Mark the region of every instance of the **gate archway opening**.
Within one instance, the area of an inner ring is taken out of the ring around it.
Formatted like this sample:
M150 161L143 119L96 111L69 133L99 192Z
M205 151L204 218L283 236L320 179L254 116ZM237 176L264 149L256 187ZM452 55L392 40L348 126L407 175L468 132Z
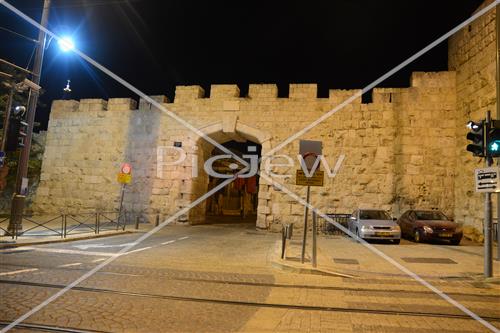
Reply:
M207 223L235 223L242 222L255 224L257 217L259 178L258 174L245 178L238 178L207 199L206 206L206 219ZM236 155L244 159L243 155L255 155L260 158L262 149L261 145L249 140L239 142L234 140L231 140L221 144ZM222 158L216 160L213 164L214 171L220 174L227 175L232 175L242 170L245 167L240 163L236 163L233 158ZM208 175L208 182L207 191L209 191L224 181L226 179ZM225 153L218 148L214 148L211 152L210 157L225 155Z
M254 190L254 180L247 181L243 184L241 180L237 185L231 184L228 189L221 190L223 197L221 202L217 199L218 194L214 194L189 211L189 224L197 224L232 221L237 222L242 220L241 216L247 221L251 221L257 229L267 229L269 220L267 216L268 209L264 206L270 203L265 196L268 186L256 177ZM270 134L254 127L249 126L237 120L237 116L225 121L216 122L199 129L212 139L236 153L238 156L255 154L259 157L271 149L270 144L271 138ZM220 182L213 179L204 169L204 163L215 154L219 154L213 145L202 138L198 138L193 152L197 157L197 165L191 166L199 171L196 177L192 178L190 196L191 200L201 197ZM243 197L239 204L236 198L239 194ZM255 151L248 151L250 146L256 147ZM226 164L221 160L222 168ZM225 194L225 200L223 191L230 191ZM235 214L238 209L239 215ZM237 162L233 159L231 163ZM259 170L263 164L259 166Z

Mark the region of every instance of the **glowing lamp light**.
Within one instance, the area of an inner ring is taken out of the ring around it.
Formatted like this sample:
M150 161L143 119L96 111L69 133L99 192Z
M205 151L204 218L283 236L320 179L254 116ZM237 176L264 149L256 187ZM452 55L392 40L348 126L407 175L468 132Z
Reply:
M69 37L64 37L58 40L58 44L60 48L63 52L67 52L72 51L75 47L73 40Z
M496 141L490 144L490 150L495 152L499 151L500 145L499 146L498 141Z

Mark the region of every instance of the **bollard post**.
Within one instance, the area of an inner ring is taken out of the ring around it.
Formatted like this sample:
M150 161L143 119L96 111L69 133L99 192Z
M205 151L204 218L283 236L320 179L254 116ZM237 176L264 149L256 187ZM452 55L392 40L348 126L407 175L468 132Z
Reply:
M100 230L100 222L99 213L96 213L96 218L95 216L96 224L96 233L99 234Z
M282 228L282 245L281 258L284 259L285 255L286 240L287 232L285 225L283 225Z
M127 212L125 209L124 214L124 221L122 229L122 231L125 231L127 222Z
M67 217L68 216L64 215L63 224L63 232L64 238L66 238L67 232Z
M136 216L135 223L135 229L138 230L139 228L139 220L140 220L139 216Z
M155 225L155 227L159 226L160 217L158 213L156 216Z
M317 217L316 212L314 209L312 212L312 261L312 267L315 268L317 267Z
M60 235L61 233L61 238L63 238L64 234L64 224L65 214L62 214L61 217L61 230Z

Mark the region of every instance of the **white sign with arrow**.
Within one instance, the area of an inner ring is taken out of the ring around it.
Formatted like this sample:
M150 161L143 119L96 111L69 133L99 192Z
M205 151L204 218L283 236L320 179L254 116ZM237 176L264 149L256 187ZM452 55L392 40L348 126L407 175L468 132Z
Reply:
M486 168L481 168L475 169L475 178L476 192L500 192L500 167L488 167Z

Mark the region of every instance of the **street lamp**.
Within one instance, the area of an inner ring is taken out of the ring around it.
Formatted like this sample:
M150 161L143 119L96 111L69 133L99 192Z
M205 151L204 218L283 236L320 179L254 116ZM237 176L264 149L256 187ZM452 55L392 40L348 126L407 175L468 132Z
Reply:
M64 52L68 52L74 50L75 46L74 42L72 38L68 36L65 36L58 40L58 44L60 49Z

